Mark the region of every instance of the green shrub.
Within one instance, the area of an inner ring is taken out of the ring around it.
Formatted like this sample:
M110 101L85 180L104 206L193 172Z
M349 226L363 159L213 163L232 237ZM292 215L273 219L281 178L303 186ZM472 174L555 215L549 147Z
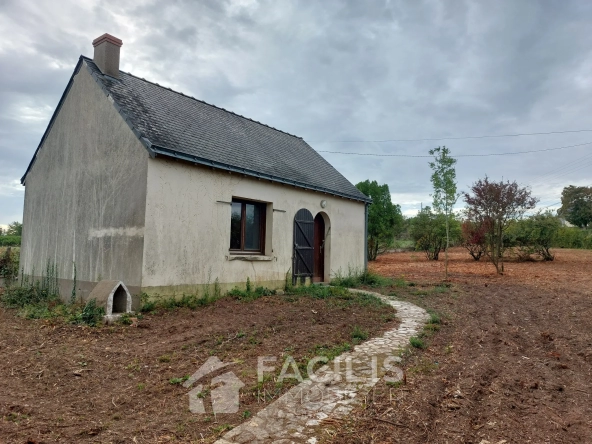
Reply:
M17 247L21 245L21 236L15 235L3 235L1 236L0 237L0 247Z
M446 216L443 214L433 213L430 207L426 205L410 223L410 234L416 244L416 251L424 251L428 260L438 260L439 254L441 250L445 249L446 241ZM461 231L460 222L453 217L449 222L450 241L452 245L460 239Z
M85 324L91 326L96 326L101 323L105 314L105 311L103 307L97 306L96 299L93 298L86 302L81 311L76 311L71 315L70 322L76 324Z
M546 261L553 261L554 255L549 251L555 242L561 227L559 219L548 211L543 213L540 212L530 217L513 222L508 228L504 238L504 244L509 247L515 247L515 252L520 260L531 260L531 255L536 254Z
M557 235L553 243L553 247L558 248L591 249L592 249L592 230L581 229L576 227L561 227L558 231Z
M140 311L143 312L151 312L155 310L156 308L156 302L153 298L152 300L149 295L145 293L141 293L140 296L140 300L141 304Z

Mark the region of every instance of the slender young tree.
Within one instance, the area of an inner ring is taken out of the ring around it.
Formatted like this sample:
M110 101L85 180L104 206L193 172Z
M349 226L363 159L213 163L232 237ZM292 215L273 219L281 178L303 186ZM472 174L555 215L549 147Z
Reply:
M445 279L448 279L448 251L450 244L450 219L453 212L453 207L460 195L457 191L456 173L455 166L457 160L451 157L449 149L444 146L430 150L429 154L434 156L434 161L428 163L433 172L431 179L434 191L432 195L433 199L433 207L436 212L444 215L446 223L446 238L445 261Z

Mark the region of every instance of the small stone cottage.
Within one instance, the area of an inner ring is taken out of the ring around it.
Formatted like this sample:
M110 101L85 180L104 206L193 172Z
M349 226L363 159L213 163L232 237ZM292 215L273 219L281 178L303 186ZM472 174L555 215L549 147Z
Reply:
M303 139L119 70L121 40L106 34L94 40L94 58L80 57L68 84L21 182L25 187L22 252L24 274L39 275L49 261L57 266L62 294L70 295L75 277L78 294L86 298L99 281L123 282L131 294L145 293L166 295L199 292L217 279L223 290L245 283L248 277L254 285L282 288L286 279L328 281L334 271L365 268L366 213L370 201L311 147Z

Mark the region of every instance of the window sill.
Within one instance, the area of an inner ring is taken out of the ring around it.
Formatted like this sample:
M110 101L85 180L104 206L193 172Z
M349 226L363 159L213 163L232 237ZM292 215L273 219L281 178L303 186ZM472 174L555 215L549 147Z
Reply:
M230 254L226 256L226 260L231 261L237 260L242 261L271 261L275 259L273 256L267 256L259 254Z

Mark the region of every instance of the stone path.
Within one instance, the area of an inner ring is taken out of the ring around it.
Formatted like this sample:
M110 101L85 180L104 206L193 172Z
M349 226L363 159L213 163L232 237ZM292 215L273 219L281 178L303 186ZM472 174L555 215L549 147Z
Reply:
M381 337L372 339L354 347L352 351L343 354L334 360L333 364L325 365L315 372L315 377L306 380L293 388L262 410L250 420L228 432L214 444L249 443L266 443L279 444L300 443L315 444L320 433L320 425L323 420L337 420L349 414L357 404L361 403L374 385L383 377L388 377L394 382L402 377L401 371L396 365L399 361L398 352L409 343L409 338L418 332L429 317L425 310L407 302L393 300L377 293L357 290L349 290L355 292L370 293L380 298L395 308L401 322L398 328L387 332Z

